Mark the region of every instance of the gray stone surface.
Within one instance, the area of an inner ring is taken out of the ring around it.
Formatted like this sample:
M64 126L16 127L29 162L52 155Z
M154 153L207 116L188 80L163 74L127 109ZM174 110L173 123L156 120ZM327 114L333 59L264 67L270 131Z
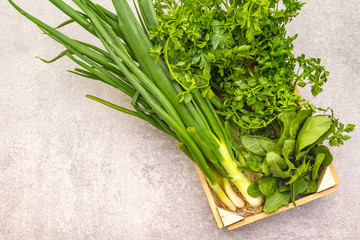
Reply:
M63 48L41 33L39 29L11 8L7 1L1 0L0 5L0 131L0 239L322 239L360 239L359 174L359 150L360 134L358 130L352 134L352 139L342 147L332 149L335 158L334 165L341 181L338 192L318 200L230 232L224 229L218 230L192 163L177 149L176 142L142 121L110 109L85 98L85 94L89 93L128 107L129 99L117 91L102 84L77 77L65 71L76 66L66 58L49 65L33 58L37 56L51 58ZM322 94L314 100L305 88L300 92L315 104L324 107L331 106L342 121L356 123L360 129L360 28L360 8L357 0L309 0L300 15L288 26L290 34L299 33L295 52L320 57L331 74ZM34 0L30 1L18 1L25 9L54 26L67 18L46 1ZM92 37L77 29L63 28L66 33L91 41ZM103 0L104 4L110 6L110 1Z

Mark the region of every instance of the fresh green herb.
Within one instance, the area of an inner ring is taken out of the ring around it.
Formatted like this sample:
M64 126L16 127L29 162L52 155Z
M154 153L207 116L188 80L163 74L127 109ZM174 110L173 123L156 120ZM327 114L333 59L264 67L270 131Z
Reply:
M290 198L290 192L282 192L278 191L268 197L267 198L263 209L265 213L270 213L275 211L282 206L285 206L289 204Z
M294 84L302 87L308 84L312 85L312 91L315 96L321 91L321 87L327 79L328 74L320 64L320 60L313 58L308 59L303 55L296 57L292 54L293 42L297 36L288 37L285 26L296 16L304 3L294 0L282 1L286 9L279 8L280 0L259 0L231 1L224 9L220 0L198 2L190 0L163 3L157 0L158 12L160 25L151 29L151 37L162 39L166 43L156 45L153 50L159 56L164 56L172 73L172 77L185 87L184 95L195 89L204 89L204 94L211 99L218 91L223 100L221 106L217 100L212 101L223 110L219 113L243 129L255 130L267 126L276 119L277 115L286 110L298 111L302 106L295 103L302 101L301 97L294 92Z
M241 138L241 142L244 147L249 151L254 154L261 156L266 156L266 153L272 151L276 151L280 150L277 147L276 141L261 136L247 135L243 135Z
M305 122L299 133L297 140L296 152L298 153L303 150L307 147L317 142L320 138L322 136L325 134L332 124L332 123L331 119L325 116L316 116L314 117L309 117Z
M301 195L312 193L316 191L317 187L316 181L319 177L319 171L321 166L328 166L332 161L332 156L329 150L326 146L316 146L322 143L336 123L330 116L310 116L313 114L308 111L300 111L296 114L295 112L286 111L279 115L279 119L282 124L281 130L281 134L278 139L272 140L257 136L247 135L242 136L241 140L244 147L253 154L246 158L249 168L264 175L262 177L251 184L248 189L248 193L252 196L260 196L259 191L266 196L264 212L269 212L277 210L280 206L287 205L285 199L291 200L295 205L295 200ZM282 148L280 152L274 152L280 148Z
M278 181L276 178L270 177L264 177L264 176L259 179L259 190L266 196L270 196L274 194L278 189Z
M295 199L300 195L306 193L304 192L309 192L316 191L317 187L316 182L315 185L315 189L314 189L312 184L313 182L308 181L305 177L304 175L303 177L299 178L292 184L291 185L291 199L295 206Z
M246 159L249 167L251 167L249 168L256 172L261 172L261 166L263 162L263 158L260 156L256 155L252 155Z
M318 176L318 172L324 160L326 155L323 153L319 153L318 155L317 153L315 160L312 171L312 178L313 180L317 180L319 175Z
M64 46L65 50L50 61L39 58L45 62L50 63L66 56L79 65L72 73L108 84L123 92L131 98L132 110L121 107L99 98L88 95L87 97L117 110L145 120L158 129L171 136L179 142L179 148L200 167L210 186L223 204L232 211L244 207L245 203L235 192L233 188L237 188L249 205L260 207L265 195L264 212L271 212L303 195L316 191L319 168L332 163L332 156L328 148L319 145L328 139L331 146L338 146L351 137L343 134L354 130L354 124L345 125L335 118L332 110L317 108L307 102L296 93L295 88L310 85L313 96L320 94L329 74L317 58L296 57L292 54L293 42L297 36L287 36L286 25L297 15L304 4L296 0L246 0L242 1L204 0L191 1L141 0L135 1L136 13L132 12L127 0L112 0L116 14L89 0L72 0L80 10L76 10L61 0L49 0L70 19L54 28L27 13L10 0L15 9L37 25L47 35ZM102 48L68 37L57 30L75 22L101 41ZM262 177L252 182L244 175L243 170L262 174ZM317 111L324 114L312 116Z
M297 116L293 119L291 123L289 132L290 136L290 139L295 140L295 138L296 138L300 128L301 128L304 123L306 119L312 115L312 112L308 110L302 110L298 112Z
M260 190L259 187L259 179L258 179L254 181L249 185L249 186L247 190L248 194L253 197L260 197L264 195Z
M310 155L314 157L321 153L325 154L325 158L322 163L323 166L329 166L331 163L333 159L333 157L329 150L326 146L322 145L320 146L314 147L309 153Z

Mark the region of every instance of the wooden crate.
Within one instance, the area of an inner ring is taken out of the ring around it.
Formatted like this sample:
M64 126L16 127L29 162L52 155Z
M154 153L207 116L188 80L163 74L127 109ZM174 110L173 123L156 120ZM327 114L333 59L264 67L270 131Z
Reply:
M292 203L287 206L283 206L276 211L269 214L261 213L245 217L240 216L233 212L224 209L217 197L212 191L207 182L199 167L195 164L196 169L199 175L200 180L202 185L211 208L213 214L217 224L219 228L225 227L229 230L233 230L242 226L262 219L281 212L285 211L294 207ZM320 177L318 181L318 188L317 192L303 197L295 201L297 206L301 205L337 191L336 185L340 183L337 175L332 165L326 167L322 167L320 170Z

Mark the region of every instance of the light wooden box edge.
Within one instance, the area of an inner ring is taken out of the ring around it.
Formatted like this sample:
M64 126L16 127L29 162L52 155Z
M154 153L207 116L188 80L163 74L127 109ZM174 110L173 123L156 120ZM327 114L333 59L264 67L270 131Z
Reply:
M199 167L195 163L195 167L209 203L211 209L218 227L223 229L224 224L219 212L218 207L215 201L212 191L207 182ZM339 179L332 164L328 168L329 168L333 183L331 187L329 187L319 192L314 193L301 198L295 201L296 205L297 206L301 205L332 193L337 191L336 185L340 183ZM288 206L284 206L280 208L275 212L269 214L261 213L243 218L243 219L237 222L227 226L225 226L228 230L232 230L253 222L279 213L295 207L291 202ZM327 168L323 168L321 175L324 175ZM321 183L318 184L321 185Z

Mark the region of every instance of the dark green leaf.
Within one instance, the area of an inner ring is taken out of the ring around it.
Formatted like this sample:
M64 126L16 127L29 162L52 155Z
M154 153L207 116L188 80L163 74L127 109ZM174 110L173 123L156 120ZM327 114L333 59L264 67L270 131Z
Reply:
M284 143L282 150L282 154L285 159L286 160L289 167L293 164L290 164L290 159L294 159L293 158L295 147L295 140L285 140Z
M302 126L306 119L312 115L312 111L308 110L302 110L300 111L299 111L295 119L293 119L293 120L290 127L290 138L294 140L295 140L298 132Z
M312 180L316 181L315 180L319 177L318 176L319 169L321 165L324 160L326 155L323 153L318 153L316 156L314 166L313 164L312 176Z
M286 169L288 166L284 158L281 157L281 156L274 152L269 152L266 154L266 158L265 158L269 166L273 165L271 164L275 164L277 165L282 169Z
M259 180L259 188L262 193L266 196L269 196L275 193L278 189L278 180L275 178L267 176L268 177L261 177Z
M296 152L298 153L306 147L314 143L315 143L325 134L332 124L332 122L330 118L325 116L314 116L316 117L311 116L313 117L308 117L300 131L297 139L297 143Z
M303 161L299 167L297 167L294 173L291 177L289 181L284 184L290 184L297 180L302 174L307 172L309 168L310 161L306 161L306 159L303 159Z
M210 39L212 43L213 48L215 49L219 46L220 48L224 48L230 45L234 44L234 41L231 34L230 33L226 33L222 30L218 30L213 34L211 35Z
M261 156L265 156L266 155L266 151L265 151L257 140L257 138L255 138L252 136L245 135L241 137L241 142L244 147L249 151L254 154Z
M250 168L255 171L257 172L261 172L261 167L263 160L264 159L260 156L256 155L251 155L251 156L247 158L247 162Z
M296 206L295 201L299 195L305 192L309 187L309 183L304 177L300 177L302 178L299 178L290 185L291 191L291 199L293 202Z
M349 132L348 133L353 131L355 127L355 125L353 124L348 124L344 130L345 132Z
M305 194L314 193L316 192L318 188L318 184L314 181L310 181L309 184L308 189L303 193Z
M281 185L279 188L279 192L283 192L290 191L290 186L288 185Z
M290 177L291 173L291 169L290 167L287 171L283 171L276 163L272 163L270 166L270 170L271 174L275 177L283 178L284 179Z
M259 186L259 180L256 180L250 184L247 190L247 192L250 196L255 198L263 196L263 193L260 191Z
M259 136L255 136L245 135L241 137L241 142L242 144L246 149L254 154L261 156L265 156L267 151L268 152L272 151L279 152L280 152L276 145L276 141L263 137Z
M267 197L265 203L263 211L266 213L270 213L275 211L279 209L281 206L288 205L290 200L290 192L280 192L278 191L276 192L270 196Z
M278 146L281 148L283 145L285 140L290 139L290 129L292 121L295 119L297 115L295 111L286 111L281 113L280 113L278 117L279 119L282 123L283 124L281 137L280 138L278 142Z
M333 157L330 151L326 146L322 145L320 146L318 146L311 149L309 153L310 155L315 157L319 154L321 153L325 154L325 158L322 163L323 166L327 166L330 165L333 159Z

